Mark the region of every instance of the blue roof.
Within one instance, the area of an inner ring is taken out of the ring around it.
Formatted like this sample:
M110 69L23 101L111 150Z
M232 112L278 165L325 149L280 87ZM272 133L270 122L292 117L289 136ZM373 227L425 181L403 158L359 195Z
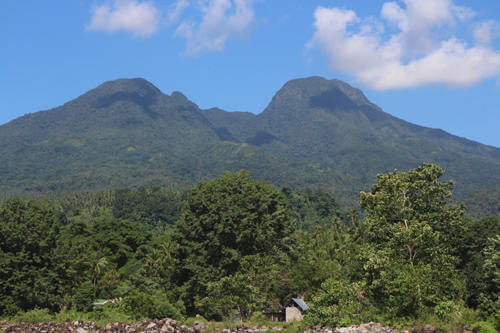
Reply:
M309 308L308 307L302 299L296 298L292 298L292 300L303 310L301 311L305 311Z

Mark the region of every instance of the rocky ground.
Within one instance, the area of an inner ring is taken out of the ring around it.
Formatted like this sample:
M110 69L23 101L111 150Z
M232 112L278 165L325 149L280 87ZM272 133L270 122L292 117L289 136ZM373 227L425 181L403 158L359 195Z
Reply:
M138 323L131 323L117 322L104 326L100 326L93 322L73 321L72 323L69 319L64 323L41 323L25 322L13 323L5 321L0 321L0 331L11 332L47 333L51 332L78 333L109 333L113 332L120 333L158 333L162 332L173 333L205 333L205 331L216 332L221 330L215 327L207 327L206 323L195 321L190 328L184 325L180 325L177 321L168 318L161 320L155 320ZM366 323L368 324L354 325L349 327L335 328L323 327L319 325L312 328L307 328L301 333L439 333L440 331L434 327L429 325L419 328L413 328L405 327L402 329L397 329L377 323ZM274 333L291 327L285 324L284 328L276 327L269 328L265 326L260 327L256 326L252 327L239 324L236 329L224 329L221 333L259 333L263 332ZM468 325L463 325L458 333L480 333L478 326L472 330Z

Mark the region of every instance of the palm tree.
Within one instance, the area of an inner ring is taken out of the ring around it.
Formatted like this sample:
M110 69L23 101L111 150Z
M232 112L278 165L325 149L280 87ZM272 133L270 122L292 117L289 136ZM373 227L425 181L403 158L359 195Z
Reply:
M162 269L163 264L162 261L161 254L157 249L153 249L150 253L150 254L146 255L146 261L147 273L150 277L154 272L157 272Z
M93 252L92 254L90 263L91 267L91 273L94 285L96 284L97 278L100 275L101 271L108 263L105 257L103 257L99 258L99 256L97 252Z
M350 223L351 227L352 226L356 223L354 222L359 219L359 214L357 210L355 208L347 213Z
M153 249L150 254L146 255L146 265L148 268L148 274L152 275L152 272L157 272L161 274L165 274L171 269L174 260L171 254L175 247L174 243L169 240L164 243L160 245L158 249Z
M367 230L367 226L362 219L355 219L352 228L353 237L357 243L358 241L360 245L363 245Z
M334 218L333 216L332 223L335 231L337 230L341 222L341 219L339 217L335 216Z

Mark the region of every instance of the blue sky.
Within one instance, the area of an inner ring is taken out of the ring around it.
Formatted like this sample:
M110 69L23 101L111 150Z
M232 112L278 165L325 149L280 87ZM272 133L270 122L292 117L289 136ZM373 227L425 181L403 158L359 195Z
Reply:
M416 124L445 130L453 134L500 148L499 128L500 120L500 1L418 0L385 1L371 0L161 0L101 0L79 1L57 0L45 1L18 0L0 2L0 90L0 125L25 114L57 107L106 81L122 78L143 77L165 93L180 91L202 108L219 107L228 111L262 112L276 92L287 80L311 76L339 79L361 89L369 99L388 113Z

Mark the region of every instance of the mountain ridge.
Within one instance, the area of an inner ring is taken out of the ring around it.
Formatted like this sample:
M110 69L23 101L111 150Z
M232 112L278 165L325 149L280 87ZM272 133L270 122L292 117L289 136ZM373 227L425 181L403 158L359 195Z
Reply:
M329 80L319 77L290 80L275 94L267 107L258 115L247 112L228 112L218 108L201 109L178 90L167 96L151 83L141 78L108 81L59 107L26 115L0 126L0 163L5 166L0 173L0 196L32 193L148 185L174 185L184 186L219 176L225 170L236 172L240 168L250 169L254 177L263 178L280 185L290 185L325 189L336 196L345 195L344 207L355 207L360 190L367 190L376 181L375 174L414 168L423 162L435 163L447 170L446 177L457 181L456 192L459 196L500 185L500 149L455 136L444 131L412 124L388 114L367 99L362 91L338 80Z

